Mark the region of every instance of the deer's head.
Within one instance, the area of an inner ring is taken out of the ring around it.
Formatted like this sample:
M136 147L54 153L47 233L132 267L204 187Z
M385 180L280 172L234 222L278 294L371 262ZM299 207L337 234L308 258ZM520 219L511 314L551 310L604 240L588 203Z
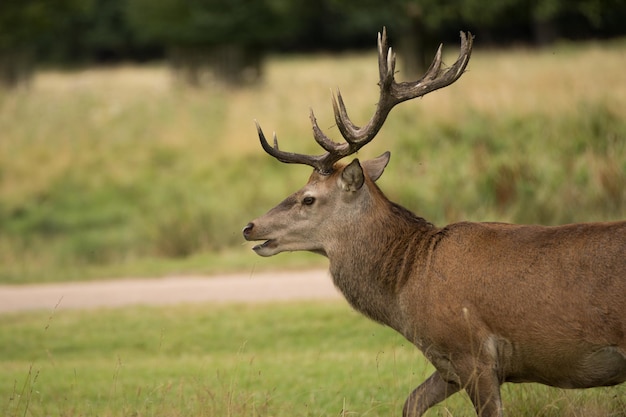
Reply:
M314 170L306 185L265 214L249 223L243 230L244 239L251 241L265 241L252 249L261 256L270 256L285 251L306 250L326 255L336 240L332 238L347 233L349 225L354 225L365 211L374 210L382 195L374 183L382 174L390 156L388 152L372 160L361 162L357 159L346 165L339 163L341 159L355 153L374 138L382 126L392 108L397 104L423 95L451 84L461 76L468 63L472 46L472 35L461 32L461 51L455 63L450 68L442 68L441 45L430 67L422 78L414 82L396 82L394 78L395 66L395 55L387 43L386 29L378 36L378 54L380 94L375 113L364 127L356 127L349 118L340 91L332 101L336 124L346 142L336 143L321 131L312 110L310 116L315 140L326 152L320 155L309 155L286 152L279 149L275 133L272 147L257 123L257 129L261 145L266 152L281 162L310 165Z
M371 183L379 178L389 160L390 154L387 152L379 157L362 163L357 158L345 166L336 166L331 174L324 174L314 171L305 186L287 198L263 216L252 221L243 230L244 237L248 240L264 240L265 242L253 248L256 253L262 256L269 256L285 251L306 250L326 255L333 240L331 236L340 234L354 222L360 211L371 206L375 201L375 195L371 194Z

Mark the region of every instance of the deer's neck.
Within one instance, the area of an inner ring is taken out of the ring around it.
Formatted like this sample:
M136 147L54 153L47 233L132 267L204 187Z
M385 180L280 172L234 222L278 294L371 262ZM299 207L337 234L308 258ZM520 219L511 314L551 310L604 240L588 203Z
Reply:
M359 219L358 225L342 230L343 236L337 239L341 246L328 253L331 274L335 284L354 308L374 320L398 329L402 326L398 300L398 296L411 276L419 275L419 270L425 265L431 240L437 229L430 223L398 205L385 200L385 210L377 209L374 215Z

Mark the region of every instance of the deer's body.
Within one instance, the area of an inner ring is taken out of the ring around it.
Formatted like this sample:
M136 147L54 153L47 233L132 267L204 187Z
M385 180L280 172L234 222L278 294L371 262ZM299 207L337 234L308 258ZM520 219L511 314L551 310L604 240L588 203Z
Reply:
M477 352L497 373L501 381L542 383L563 388L579 388L616 384L626 380L626 222L612 223L578 224L551 227L487 223L456 223L439 229L391 204L384 210L378 207L371 221L364 215L355 225L351 237L354 246L346 246L336 257L329 253L330 269L334 282L354 308L371 318L395 329L416 345L435 363L443 358L442 369L448 368L452 379L461 380L459 374L473 371L477 364L470 363L468 370L445 364ZM367 256L362 256L365 245Z
M564 388L580 388L615 385L626 381L626 222L576 224L552 227L493 223L457 223L439 228L387 199L375 183L389 161L389 152L362 164L356 159L346 166L338 164L332 143L323 137L315 139L329 152L321 157L285 153L268 145L259 129L262 144L268 152L282 161L312 164L316 169L305 186L267 213L245 226L244 237L248 240L265 240L253 248L259 255L270 256L283 251L306 250L328 256L333 281L354 308L370 318L393 328L418 347L433 364L437 371L410 394L404 406L403 416L420 416L431 406L462 389L467 391L479 416L494 417L503 415L499 387L503 382L536 382ZM353 153L357 135L343 132L355 128L348 120L340 97L338 123ZM385 82L381 71L381 92Z

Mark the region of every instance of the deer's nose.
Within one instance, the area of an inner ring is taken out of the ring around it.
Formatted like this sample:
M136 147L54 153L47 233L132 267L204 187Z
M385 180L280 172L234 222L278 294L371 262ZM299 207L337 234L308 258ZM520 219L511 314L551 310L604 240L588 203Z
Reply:
M250 234L253 228L254 228L254 224L251 222L244 227L242 232L245 239L249 239Z

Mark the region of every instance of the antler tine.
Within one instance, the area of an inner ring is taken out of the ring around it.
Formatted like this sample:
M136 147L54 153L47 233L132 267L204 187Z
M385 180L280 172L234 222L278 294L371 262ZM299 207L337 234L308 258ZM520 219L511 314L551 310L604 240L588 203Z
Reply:
M440 74L442 62L442 50L443 44L440 44L437 50L434 58L431 64L427 70L425 74L419 81L421 82L434 79Z
M319 145L324 149L329 152L333 152L337 150L342 144L335 142L326 135L323 132L319 127L313 110L311 107L310 112L310 118L312 126L314 138ZM333 107L336 106L333 94Z
M388 49L389 51L387 40L386 27L383 27L382 33L378 31L378 55L379 75L379 79L382 80L386 77L388 70L388 62L384 60L389 58Z
M367 124L363 127L359 127L352 123L347 113L346 107L340 92L337 92L337 101L333 100L333 104L336 122L339 129L346 141L352 145L351 148L355 152L361 147L370 142L376 135L382 126L390 110L397 102L391 93L395 82L394 78L396 57L392 49L388 45L386 29L384 26L382 32L378 32L378 50L379 80L380 94L375 113Z
M400 102L422 96L436 90L447 86L455 82L463 73L469 61L471 53L473 41L473 36L469 33L460 32L461 42L461 46L458 58L452 66L444 70L441 70L441 45L439 48L433 62L427 72L420 80L413 82L398 83L394 93Z
M257 130L262 147L267 153L281 162L286 163L304 164L312 167L321 172L325 171L324 159L325 155L318 156L301 154L283 151L279 149L276 133L273 136L273 146L270 145L266 139L264 134L258 122L255 120Z
M333 96L333 106L334 114L337 126L345 140L353 146L349 146L355 152L361 147L374 138L380 127L374 131L369 131L373 121L381 125L384 120L377 120L376 115L380 113L380 106L386 104L382 94L377 106L377 110L373 118L365 127L361 128L352 123L347 113L347 110L340 91L337 88L337 97ZM387 38L386 29L384 26L382 32L378 32L378 52L379 74L380 79L379 84L381 91L387 90L394 81L395 63L395 54L388 45Z

